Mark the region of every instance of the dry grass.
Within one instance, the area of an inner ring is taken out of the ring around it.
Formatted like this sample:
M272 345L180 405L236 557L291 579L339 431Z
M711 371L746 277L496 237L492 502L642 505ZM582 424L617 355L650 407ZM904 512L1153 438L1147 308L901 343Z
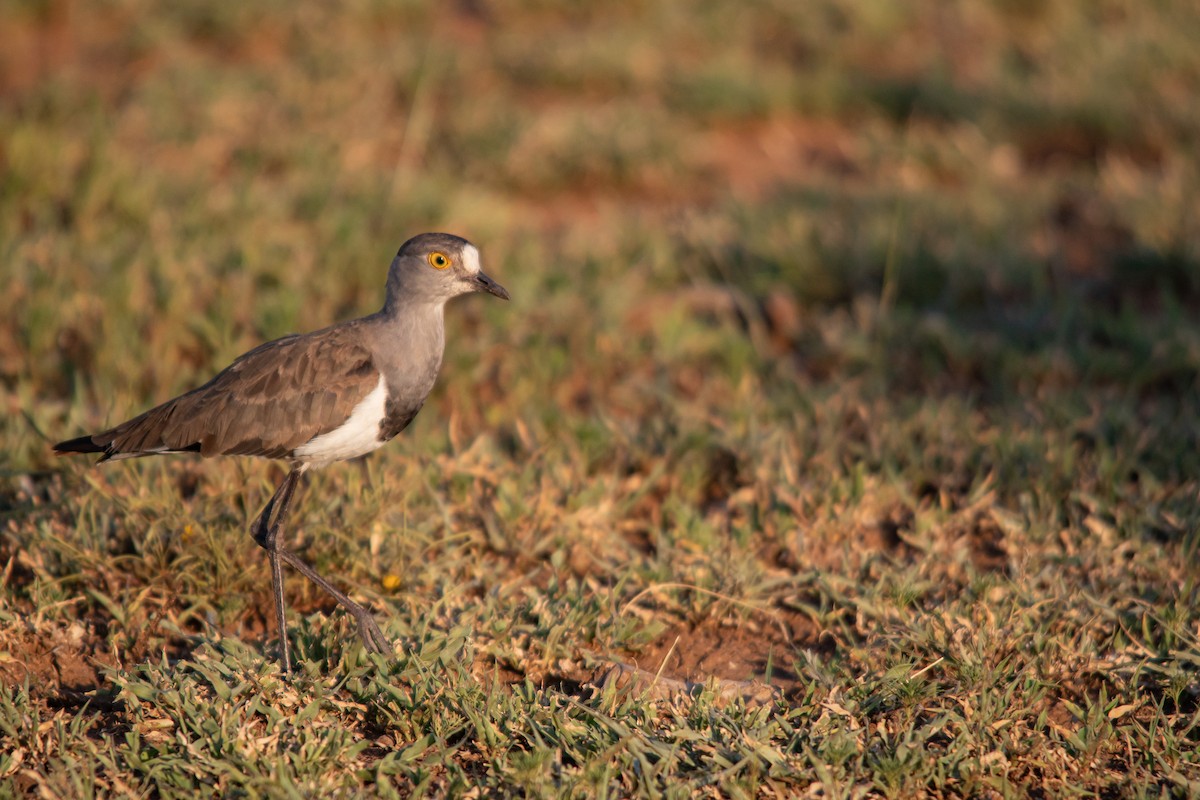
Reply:
M508 3L212 4L19 2L0 19L0 401L0 792L58 797L519 795L536 796L1188 796L1200 792L1200 619L1196 559L1200 538L1200 163L1200 17L1190 3L1062 2L615 3L601 7ZM364 655L347 620L303 580L288 581L300 674L284 678L274 663L265 562L245 532L280 473L264 462L163 459L98 468L50 458L48 443L121 419L198 382L258 341L375 309L389 254L409 234L446 229L474 239L513 303L457 302L441 384L410 431L366 462L319 473L299 500L293 541L373 607L399 653L389 664Z

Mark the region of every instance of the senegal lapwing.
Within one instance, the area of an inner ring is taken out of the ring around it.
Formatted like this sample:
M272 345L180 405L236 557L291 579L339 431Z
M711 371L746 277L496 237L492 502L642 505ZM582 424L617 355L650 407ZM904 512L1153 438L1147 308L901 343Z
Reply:
M258 456L286 461L291 468L249 530L268 555L283 670L291 671L281 565L287 563L323 589L353 616L366 649L388 654L393 650L369 612L285 547L280 536L296 488L308 469L358 457L377 449L401 432L418 413L434 385L444 352L444 306L451 297L481 291L508 300L507 290L482 272L477 248L460 237L441 233L425 233L412 238L400 248L388 271L385 306L374 314L303 335L287 335L245 353L207 383L105 431L59 443L53 448L59 453L101 453L99 462L170 453L198 453L204 457L228 455Z

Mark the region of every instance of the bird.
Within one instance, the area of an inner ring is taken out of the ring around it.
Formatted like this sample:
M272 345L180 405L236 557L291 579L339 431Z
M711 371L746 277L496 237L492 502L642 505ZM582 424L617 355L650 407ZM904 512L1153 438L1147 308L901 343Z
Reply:
M482 271L479 250L467 240L448 233L423 233L408 240L398 250L387 273L384 305L378 312L305 334L289 334L248 351L206 383L104 431L64 441L52 446L57 455L101 453L97 463L163 454L196 453L203 457L254 456L285 461L290 469L249 529L253 539L268 555L282 671L292 671L283 592L283 563L290 565L334 598L354 618L365 650L383 655L395 652L370 613L286 547L281 536L297 488L308 470L367 455L389 441L411 424L435 384L445 350L444 307L453 297L482 291L508 301L508 291Z

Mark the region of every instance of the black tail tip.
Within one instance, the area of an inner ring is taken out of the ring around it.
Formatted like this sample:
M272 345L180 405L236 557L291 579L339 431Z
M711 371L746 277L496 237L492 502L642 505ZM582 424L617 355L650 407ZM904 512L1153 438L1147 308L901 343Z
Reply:
M106 447L95 442L91 435L65 441L53 445L53 449L57 455L100 453L106 452Z

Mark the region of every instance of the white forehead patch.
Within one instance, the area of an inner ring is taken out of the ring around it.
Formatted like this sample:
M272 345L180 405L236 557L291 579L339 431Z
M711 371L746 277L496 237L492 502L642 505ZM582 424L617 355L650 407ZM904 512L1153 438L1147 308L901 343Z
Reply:
M473 244L466 244L462 251L462 264L464 271L473 274L478 274L481 270L480 255L478 250Z

